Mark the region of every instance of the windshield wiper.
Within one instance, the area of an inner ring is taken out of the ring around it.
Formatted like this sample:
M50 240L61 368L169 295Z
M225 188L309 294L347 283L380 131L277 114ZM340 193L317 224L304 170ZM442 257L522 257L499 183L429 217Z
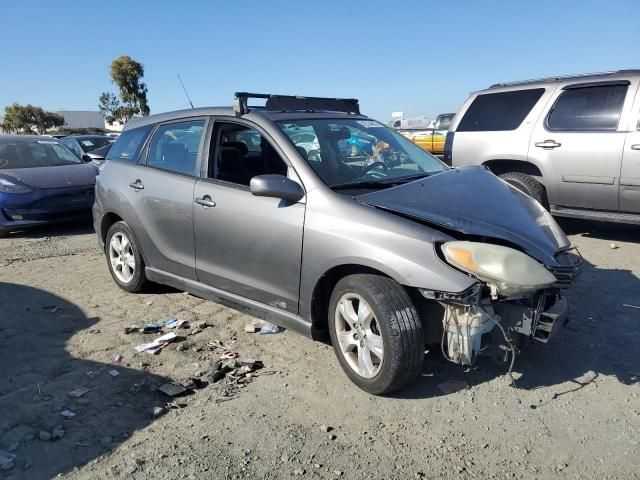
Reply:
M420 172L420 173L404 176L392 178L377 180L358 181L342 183L329 186L334 190L366 188L382 188L397 185L428 176L431 174L427 172Z

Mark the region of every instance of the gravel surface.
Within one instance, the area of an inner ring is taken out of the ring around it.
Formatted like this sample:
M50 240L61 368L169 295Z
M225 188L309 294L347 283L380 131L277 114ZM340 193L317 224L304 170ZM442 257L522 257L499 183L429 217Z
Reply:
M73 479L246 478L409 479L432 478L640 478L640 360L638 356L640 305L640 227L563 221L563 227L588 261L587 269L569 297L573 321L547 346L536 345L516 359L517 388L510 387L503 367L484 360L468 371L443 361L435 352L428 355L421 379L412 387L388 398L373 397L355 388L341 371L331 348L288 332L265 336L244 333L242 328L254 318L244 312L163 287L136 296L115 287L89 225L37 231L0 240L0 349L4 374L0 378L0 449L13 451L17 458L0 470L0 478L43 479L59 475ZM242 389L222 382L174 400L175 405L164 408L168 400L157 388L165 383L184 380L205 371L221 354L206 347L213 339L224 342L238 338L231 347L243 357L261 360L266 367ZM125 327L172 316L189 320L190 327L176 332L180 338L157 355L136 352L133 346L155 339L158 334L124 333ZM450 380L469 388L445 395L437 386ZM68 394L81 388L90 389L78 397ZM61 414L67 409L76 415L68 418ZM114 354L124 357L114 363Z

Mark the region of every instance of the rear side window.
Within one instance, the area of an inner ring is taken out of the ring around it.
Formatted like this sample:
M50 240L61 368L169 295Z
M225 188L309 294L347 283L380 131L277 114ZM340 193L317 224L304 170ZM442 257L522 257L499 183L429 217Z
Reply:
M205 120L196 120L162 125L158 128L149 145L146 165L152 167L188 175L195 175L199 148L204 130Z
M574 131L609 131L617 129L620 116L627 91L628 85L607 85L605 86L592 86L584 88L573 88L566 90L561 94L548 115L547 126L549 130Z
M546 90L541 89L530 89L508 92L482 94L477 96L473 101L458 125L457 132L472 131L505 131L517 129L524 119Z
M106 160L122 160L135 163L146 140L153 128L153 125L149 125L142 127L136 128L123 132L116 141L106 157Z

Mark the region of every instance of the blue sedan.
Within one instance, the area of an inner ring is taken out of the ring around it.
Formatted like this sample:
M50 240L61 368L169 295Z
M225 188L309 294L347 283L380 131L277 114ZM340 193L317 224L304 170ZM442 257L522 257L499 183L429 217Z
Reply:
M95 178L99 170L93 165L86 163L57 141L47 137L11 135L0 137L0 237L6 236L13 230L21 230L27 227L50 223L74 220L87 215L93 205Z

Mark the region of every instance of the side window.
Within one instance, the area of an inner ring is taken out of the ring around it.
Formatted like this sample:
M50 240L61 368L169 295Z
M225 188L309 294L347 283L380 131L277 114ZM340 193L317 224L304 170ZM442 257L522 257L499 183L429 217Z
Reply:
M210 149L213 161L209 162L210 168L209 177L241 185L249 186L251 180L254 176L266 174L274 174L287 175L287 165L269 142L255 129L241 124L216 122L216 129L212 137L215 147Z
M60 141L65 145L73 152L78 156L81 157L77 144L74 139L64 139L64 138Z
M483 94L477 96L470 105L460 122L457 129L458 132L485 131L505 131L514 130L519 127L522 122L546 90L541 89L529 89L507 92Z
M106 160L122 160L135 163L147 138L153 129L155 125L148 125L146 126L132 129L126 131L121 134L113 145L106 157Z
M628 85L604 85L581 88L573 88L565 90L559 97L547 117L547 126L550 130L571 131L611 131L617 129L620 116L627 91Z
M195 175L199 148L205 125L205 120L195 120L163 125L158 128L149 145L146 164L151 167L189 175Z

